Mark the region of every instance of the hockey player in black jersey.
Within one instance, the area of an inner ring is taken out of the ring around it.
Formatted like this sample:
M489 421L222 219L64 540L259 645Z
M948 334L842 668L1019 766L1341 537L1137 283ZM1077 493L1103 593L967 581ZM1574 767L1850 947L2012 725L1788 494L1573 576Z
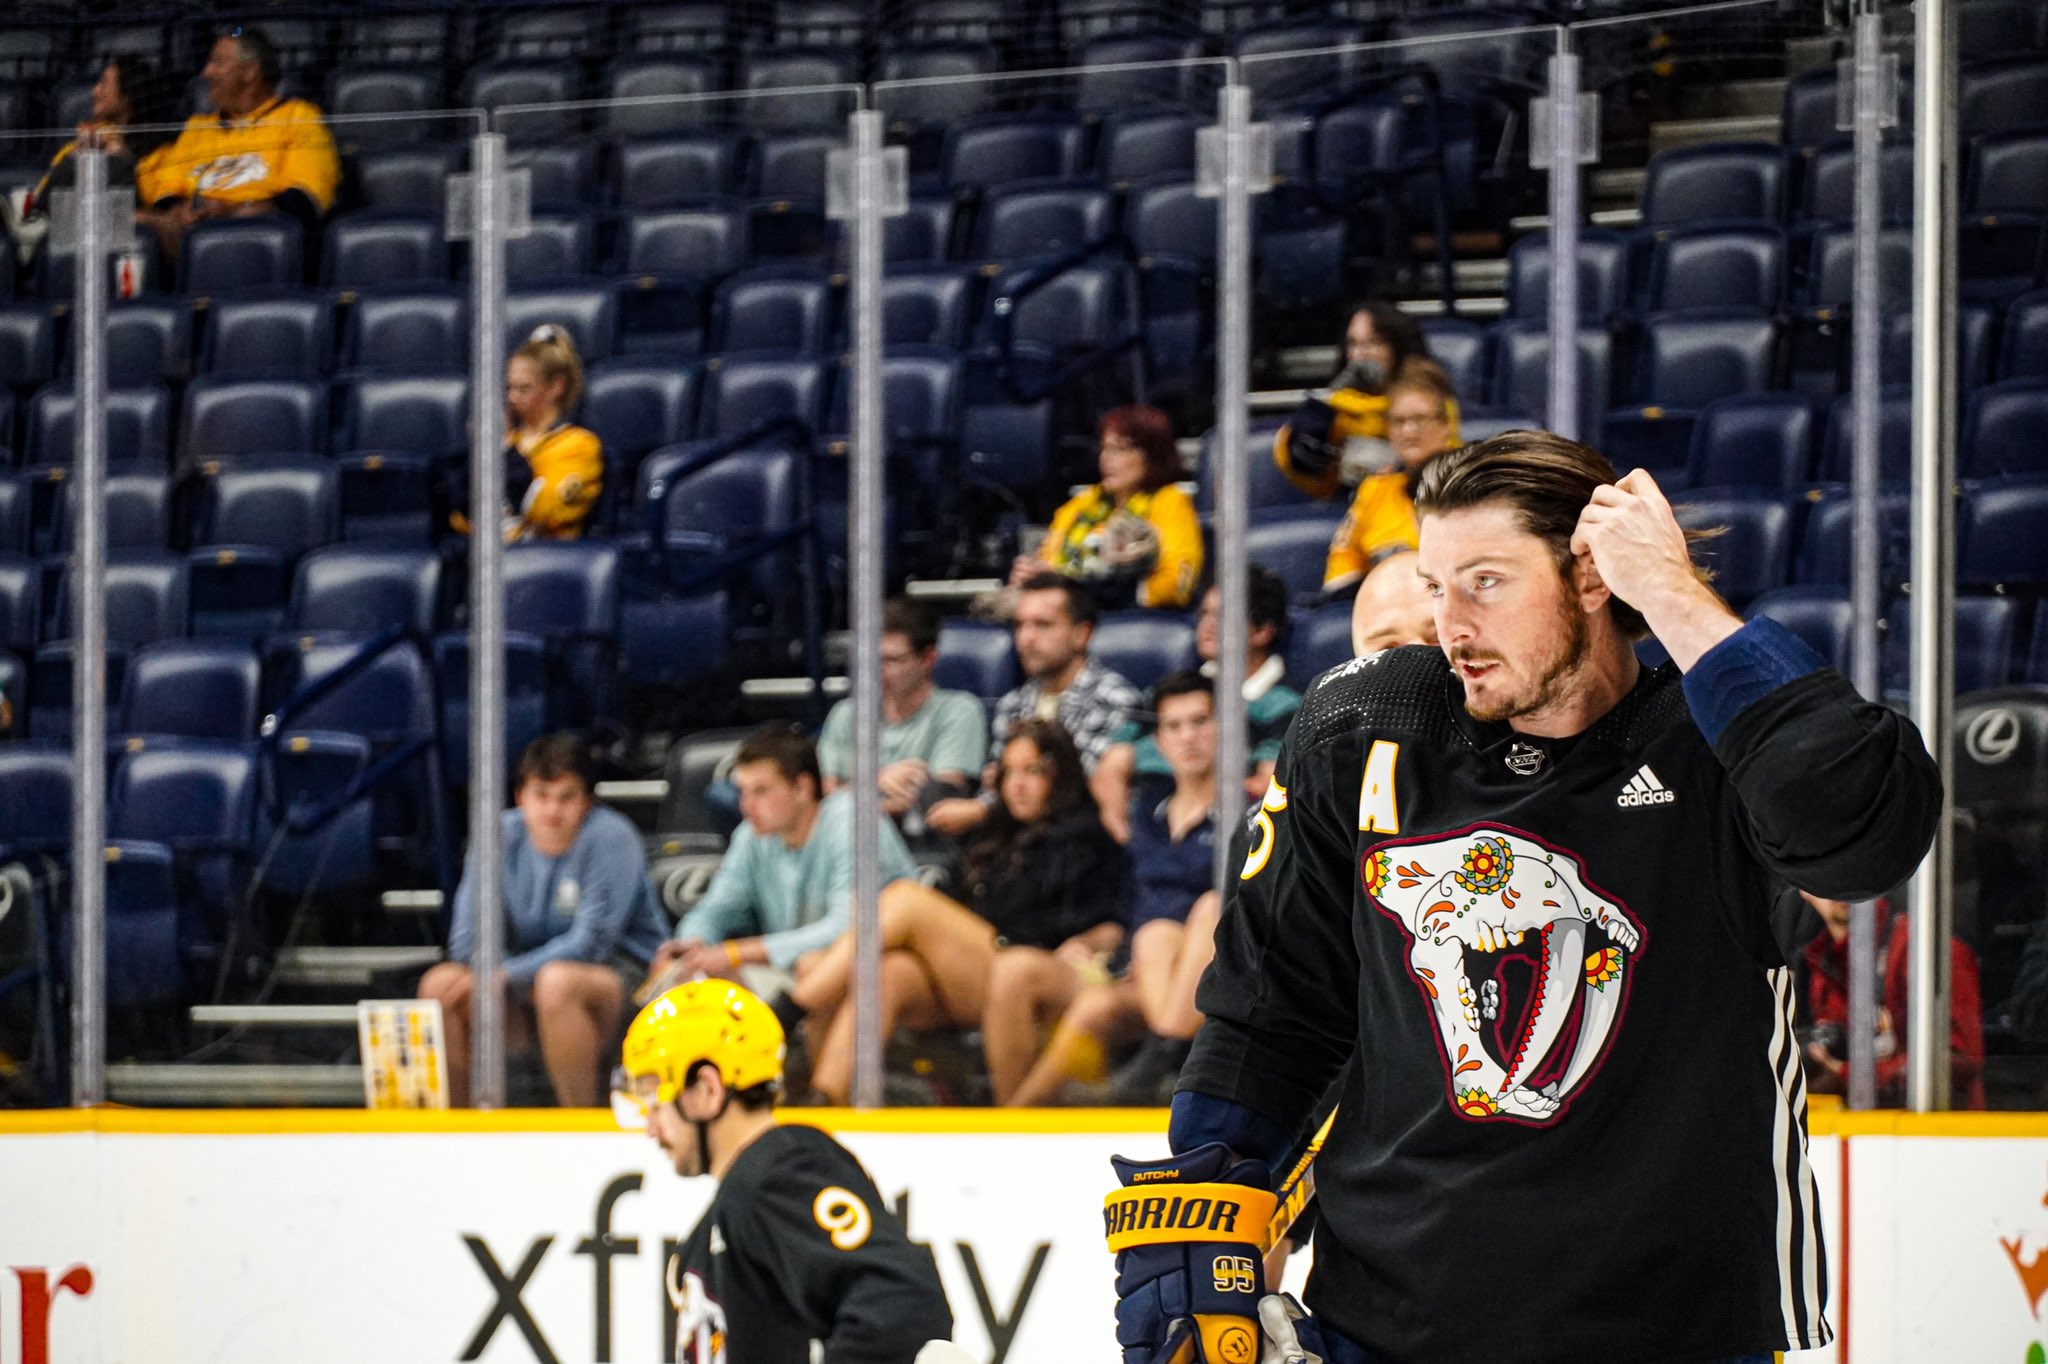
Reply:
M1790 633L1763 618L1743 624L1694 573L1683 532L1655 481L1639 470L1621 479L1590 449L1545 433L1511 432L1434 461L1417 487L1421 572L1434 599L1439 648L1411 646L1352 660L1315 681L1285 743L1197 1000L1206 1020L1179 1081L1166 1161L1123 1162L1105 1213L1119 1267L1118 1337L1128 1364L1251 1364L1292 1333L1331 1364L1722 1364L1827 1344L1826 1269L1806 1136L1791 973L1769 929L1768 907L1785 884L1849 901L1879 894L1907 875L1928 847L1942 803L1937 774L1913 726L1860 695ZM1317 1162L1320 1217L1304 1322L1284 1328L1258 1276L1256 1220L1273 1170L1331 1081L1340 1093L1337 1121ZM1649 632L1673 661L1643 669L1630 645Z
M911 1243L858 1162L842 1145L814 1127L778 1125L774 1116L785 1050L784 1029L768 1006L741 987L710 979L674 987L649 1004L628 1028L612 1100L622 1126L647 1129L681 1176L711 1175L720 1182L712 1203L668 1268L670 1292L678 1311L678 1358L681 1364L810 1364L951 1364L966 1357L949 1344L952 1317L929 1250Z

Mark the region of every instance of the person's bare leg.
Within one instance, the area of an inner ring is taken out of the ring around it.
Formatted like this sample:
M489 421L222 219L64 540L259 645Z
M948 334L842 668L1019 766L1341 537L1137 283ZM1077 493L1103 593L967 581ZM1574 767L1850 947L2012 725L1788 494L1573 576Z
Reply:
M624 984L609 966L567 960L544 963L535 977L533 989L534 1016L543 1060L558 1104L565 1107L595 1106L601 1097L600 1054L616 1029L624 1000Z
M933 968L935 978L946 979L948 974L972 981L986 972L979 943L993 953L994 928L957 901L906 877L884 886L877 904L882 950L912 949ZM854 938L849 931L827 948L789 994L806 1013L821 1014L839 1007L850 987L854 961ZM962 1005L978 1015L978 1000L963 1000Z
M1007 1105L1029 1072L1040 1051L1040 1033L1062 1015L1083 985L1076 969L1047 950L1011 946L996 953L989 974L981 1020L984 1050L996 1103Z
M442 1029L451 1105L460 1108L468 1104L470 1048L469 1005L473 990L473 978L469 968L460 962L447 961L436 964L425 973L417 989L417 999L438 1001L442 1007Z
M1154 1030L1164 1036L1180 1039L1191 1039L1200 1027L1202 1016L1195 1004L1197 987L1214 954L1214 934L1220 914L1220 904L1214 891L1208 891L1196 900L1190 911L1174 963L1166 996L1155 1020L1149 1020Z
M1187 930L1185 922L1168 919L1155 919L1142 924L1132 938L1129 978L1136 991L1146 1026L1155 1033L1160 1031L1159 1023L1169 1018L1176 972Z
M898 1026L924 1028L940 1026L947 1020L922 966L908 952L892 951L882 955L880 983L880 1026L885 1045ZM823 1027L823 1035L815 1054L810 1081L812 1088L836 1104L845 1104L850 1093L855 1039L853 1003L850 999L843 1001Z
M1008 1106L1035 1106L1054 1103L1071 1082L1100 1080L1106 1073L1107 1049L1130 1038L1144 1029L1136 988L1127 980L1083 987L1061 1018L1045 1050L1007 1101Z

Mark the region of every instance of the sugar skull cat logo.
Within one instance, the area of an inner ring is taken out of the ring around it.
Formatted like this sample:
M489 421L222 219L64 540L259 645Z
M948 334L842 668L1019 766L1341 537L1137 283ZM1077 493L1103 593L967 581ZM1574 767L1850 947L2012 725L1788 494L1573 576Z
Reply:
M1409 969L1437 1023L1450 1103L1466 1119L1545 1125L1560 1116L1583 1081L1596 1071L1624 1011L1635 959L1644 947L1644 931L1624 906L1589 883L1576 857L1509 830L1482 826L1423 842L1382 844L1362 864L1363 885L1377 906L1409 935Z

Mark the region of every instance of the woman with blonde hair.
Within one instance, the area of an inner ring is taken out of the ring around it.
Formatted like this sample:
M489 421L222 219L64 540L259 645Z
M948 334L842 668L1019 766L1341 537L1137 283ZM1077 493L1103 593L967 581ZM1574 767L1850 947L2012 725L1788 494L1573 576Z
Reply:
M1397 461L1394 469L1367 477L1359 483L1347 513L1335 532L1326 562L1323 591L1330 596L1356 589L1377 564L1396 554L1417 549L1419 533L1412 493L1425 466L1435 457L1460 445L1458 405L1453 385L1444 370L1429 359L1411 358L1386 388L1386 432Z
M544 323L506 361L505 492L504 535L508 541L578 539L601 491L603 472L602 446L596 434L566 420L583 393L582 366L572 338L564 328ZM466 532L469 523L459 509L453 524Z

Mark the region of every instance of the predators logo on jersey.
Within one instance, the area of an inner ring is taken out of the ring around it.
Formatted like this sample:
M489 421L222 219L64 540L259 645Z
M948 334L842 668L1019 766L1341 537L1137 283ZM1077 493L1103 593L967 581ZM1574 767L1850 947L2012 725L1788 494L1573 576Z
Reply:
M671 1303L677 1312L677 1364L727 1364L727 1320L723 1306L708 1293L702 1278L693 1271L682 1272L677 1278L678 1260L671 1258L668 1268L669 1276L668 1289Z
M1449 1102L1466 1119L1544 1125L1558 1118L1597 1069L1622 1021L1636 960L1644 948L1644 931L1626 907L1591 884L1577 858L1515 830L1479 825L1457 833L1378 845L1362 862L1364 888L1381 911L1400 924L1409 939L1408 968L1438 1029Z

